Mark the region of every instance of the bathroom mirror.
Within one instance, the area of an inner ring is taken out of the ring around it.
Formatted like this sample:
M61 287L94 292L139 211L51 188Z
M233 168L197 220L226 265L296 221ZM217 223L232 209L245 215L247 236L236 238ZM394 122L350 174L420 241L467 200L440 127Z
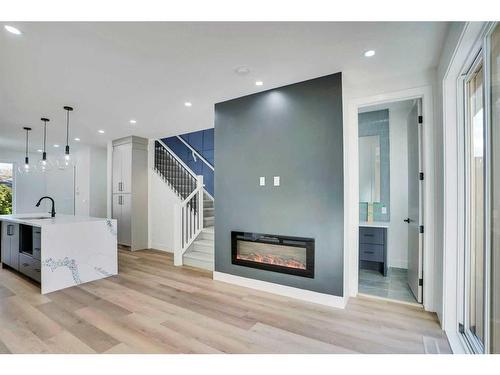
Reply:
M359 137L359 202L380 202L380 136L377 135Z

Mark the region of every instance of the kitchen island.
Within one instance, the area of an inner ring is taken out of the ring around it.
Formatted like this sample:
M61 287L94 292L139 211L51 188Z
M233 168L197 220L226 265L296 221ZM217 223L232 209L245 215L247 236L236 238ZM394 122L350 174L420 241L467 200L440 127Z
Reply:
M12 269L21 273L40 283L42 295L47 293L118 274L117 243L117 220L111 219L66 215L58 215L54 217L37 214L18 214L16 215L0 215L1 228L1 253L2 267Z

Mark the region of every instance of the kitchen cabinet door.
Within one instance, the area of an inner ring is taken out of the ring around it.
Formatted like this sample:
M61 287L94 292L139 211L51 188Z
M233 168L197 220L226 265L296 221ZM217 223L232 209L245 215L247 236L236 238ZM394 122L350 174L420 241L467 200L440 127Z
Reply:
M124 245L131 246L132 239L131 238L131 233L132 229L131 224L131 194L123 194L121 200L121 230L122 228L121 242L120 243Z
M121 166L121 193L131 193L132 177L132 144L125 144L118 146L120 148Z
M1 225L1 237L2 235L1 244L1 250L2 252L1 257L2 263L9 265L11 264L10 249L10 235L7 234L10 233L9 225L11 225L6 222L2 222Z
M10 258L11 264L10 264L14 269L18 269L19 267L19 257L20 235L20 229L19 224L12 224L10 239Z
M120 146L113 147L112 164L112 193L118 193L121 191L122 169L122 159L121 154L122 154Z

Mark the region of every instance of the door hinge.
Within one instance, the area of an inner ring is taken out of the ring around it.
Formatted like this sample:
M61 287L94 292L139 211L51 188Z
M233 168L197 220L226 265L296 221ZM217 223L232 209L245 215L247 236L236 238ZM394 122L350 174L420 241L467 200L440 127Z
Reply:
M464 332L464 326L461 322L460 324L459 322L458 327L459 332L463 334Z
M423 181L424 179L424 174L425 173L421 172L419 174L419 180Z
M419 226L419 231L420 233L424 233L424 226L422 225Z
M418 123L421 124L423 123L423 116L421 115L419 116L418 117Z
M420 278L419 281L419 286L423 286L423 278Z

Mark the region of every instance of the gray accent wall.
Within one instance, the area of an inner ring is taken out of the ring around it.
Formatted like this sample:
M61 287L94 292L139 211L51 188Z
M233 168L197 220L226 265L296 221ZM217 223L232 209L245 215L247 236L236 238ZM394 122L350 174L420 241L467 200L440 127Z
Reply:
M215 271L338 296L343 296L343 150L342 79L341 72L318 78L215 104L215 193ZM315 278L308 278L235 265L231 264L231 231L240 231L315 238ZM273 187L273 176L280 176L281 187ZM266 177L266 187L259 186L259 176Z

